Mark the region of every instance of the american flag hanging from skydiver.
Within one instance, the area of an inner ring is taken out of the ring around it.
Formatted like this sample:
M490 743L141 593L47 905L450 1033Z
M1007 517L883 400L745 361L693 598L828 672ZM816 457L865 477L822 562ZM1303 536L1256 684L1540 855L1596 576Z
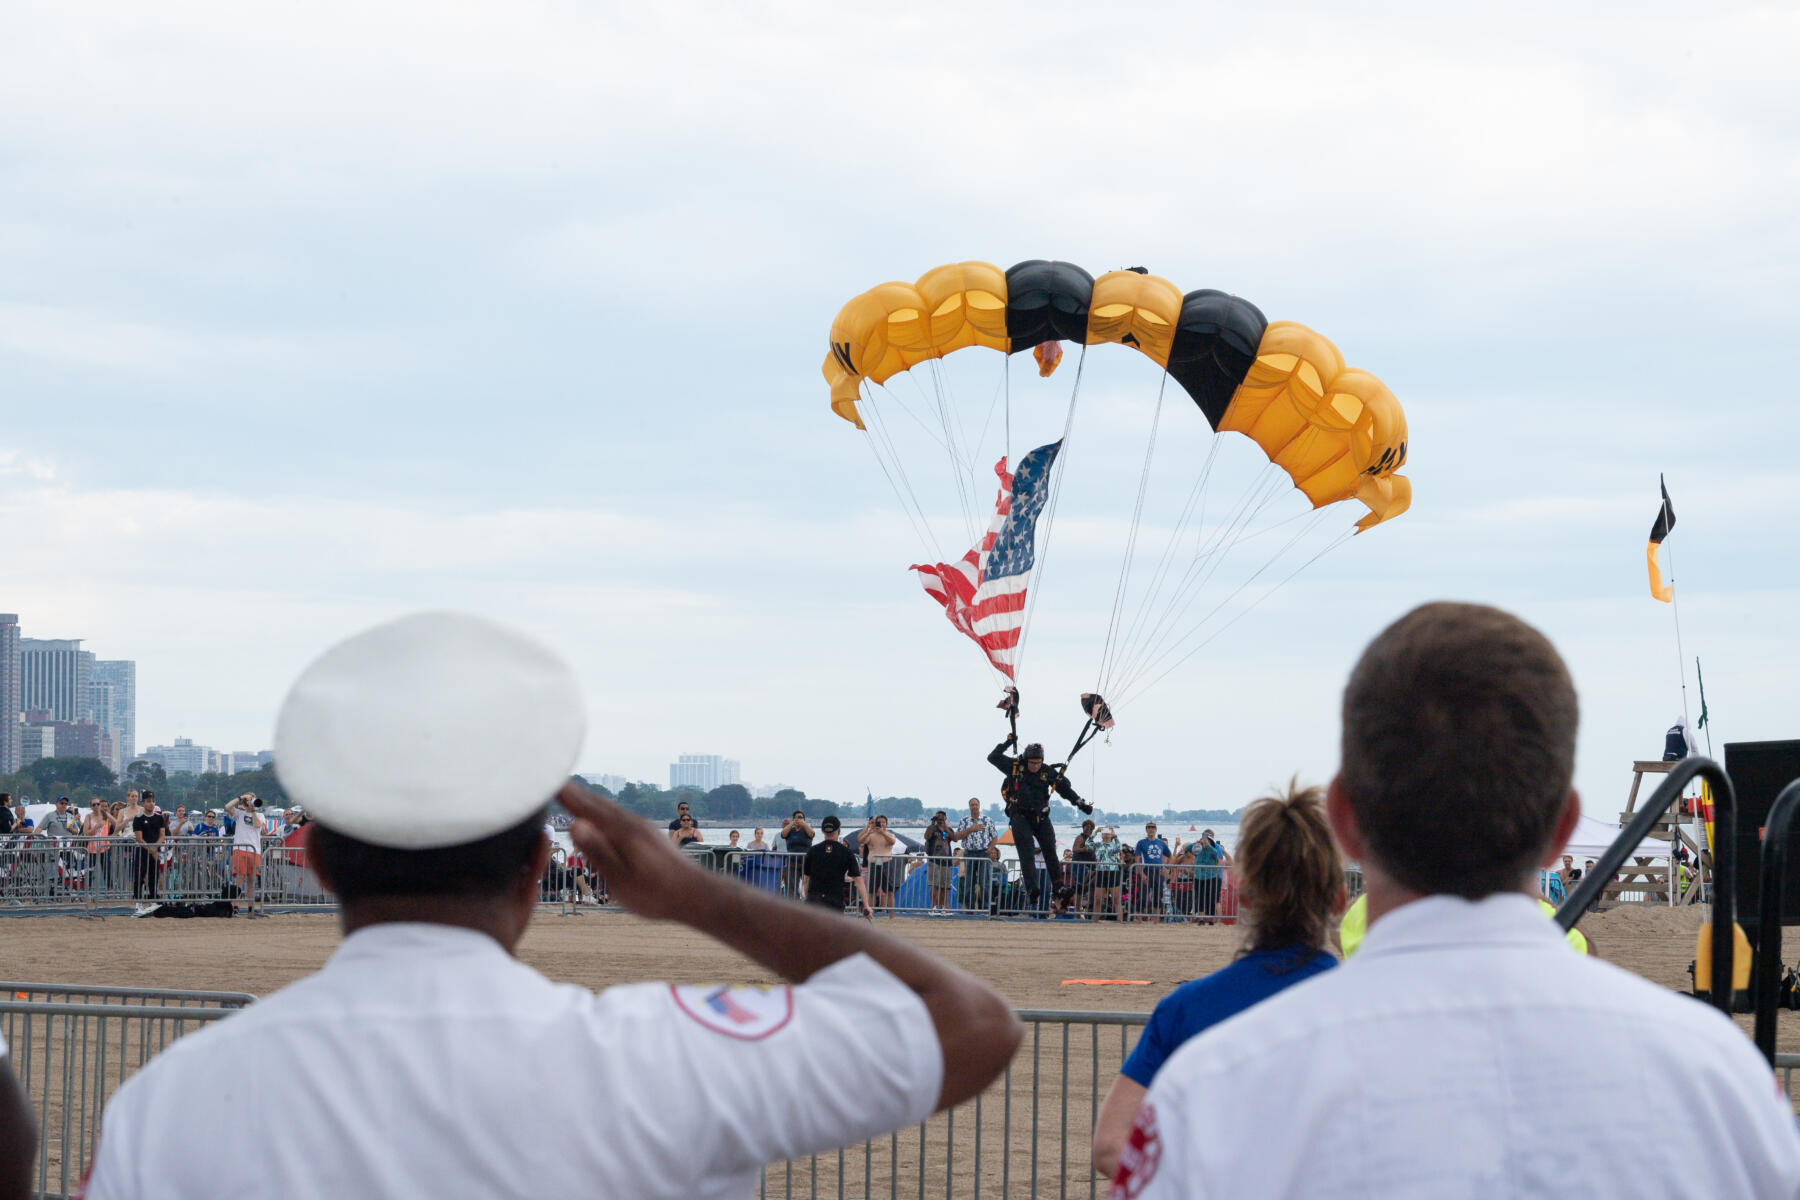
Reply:
M1062 445L1059 441L1031 450L1022 460L1016 474L1009 473L1005 457L994 466L1000 483L995 512L981 543L957 562L912 566L926 591L942 606L952 624L981 647L992 665L1010 679L1014 678L1015 658L1025 616L1027 586L1035 561L1035 524L1048 499L1050 470Z

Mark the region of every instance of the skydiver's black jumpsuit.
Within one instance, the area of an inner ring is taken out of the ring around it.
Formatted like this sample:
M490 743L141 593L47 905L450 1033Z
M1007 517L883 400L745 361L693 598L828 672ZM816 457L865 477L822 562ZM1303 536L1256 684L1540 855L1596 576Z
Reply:
M988 756L988 761L1008 777L1003 793L1031 907L1035 909L1039 901L1034 849L1041 848L1053 895L1061 892L1064 885L1061 863L1057 853L1054 830L1050 818L1050 793L1053 787L1058 795L1078 806L1084 803L1064 776L1043 765L1035 772L1026 771L1023 760L1006 755L1007 743L1002 741Z

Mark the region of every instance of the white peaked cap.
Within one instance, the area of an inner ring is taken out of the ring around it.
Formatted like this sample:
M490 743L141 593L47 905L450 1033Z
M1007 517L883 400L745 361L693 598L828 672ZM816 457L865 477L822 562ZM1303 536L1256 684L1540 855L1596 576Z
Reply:
M547 646L502 625L463 613L433 612L412 615L372 628L330 648L304 671L283 702L275 734L275 761L283 787L306 811L333 830L372 844L399 850L434 849L475 841L517 825L552 798L569 776L585 736L585 704L572 667Z

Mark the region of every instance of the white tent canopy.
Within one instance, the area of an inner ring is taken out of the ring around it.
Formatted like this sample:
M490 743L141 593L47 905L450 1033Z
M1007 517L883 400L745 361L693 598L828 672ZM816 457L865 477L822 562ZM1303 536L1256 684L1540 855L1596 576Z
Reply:
M1583 858L1597 859L1620 835L1622 829L1584 814L1563 853L1574 857L1579 867ZM1670 853L1669 842L1655 838L1646 838L1637 847L1632 857L1667 859Z

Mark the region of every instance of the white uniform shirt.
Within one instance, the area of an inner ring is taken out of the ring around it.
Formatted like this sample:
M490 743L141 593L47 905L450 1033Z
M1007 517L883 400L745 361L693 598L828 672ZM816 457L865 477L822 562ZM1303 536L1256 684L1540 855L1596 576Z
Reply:
M1124 1155L1114 1197L1368 1197L1452 1200L1462 1197L1800 1197L1800 1129L1766 1062L1732 1021L1708 1006L1573 951L1531 898L1509 893L1475 902L1437 895L1383 915L1351 960L1207 1030L1177 1051L1155 1077Z
M551 982L476 931L431 924L381 924L352 933L321 971L170 1047L120 1088L106 1109L87 1194L90 1200L319 1196L331 1198L582 1197L746 1198L754 1194L763 1164L853 1142L925 1119L942 1086L942 1054L927 1010L918 996L864 954L843 960L796 987L732 989L636 984L601 992ZM271 1111L281 1114L285 1129L253 1155L196 1154L186 1130L252 1127Z

